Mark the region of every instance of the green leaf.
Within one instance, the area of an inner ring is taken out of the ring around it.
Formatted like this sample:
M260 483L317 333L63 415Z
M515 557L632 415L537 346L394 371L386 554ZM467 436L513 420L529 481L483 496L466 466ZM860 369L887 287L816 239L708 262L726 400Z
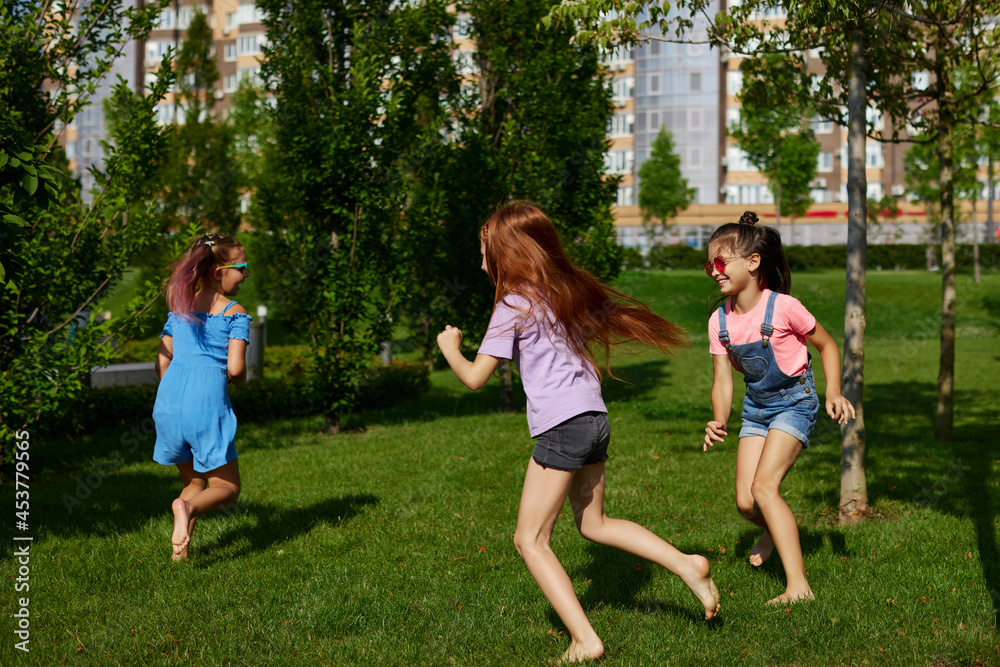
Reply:
M38 177L31 174L25 174L21 181L22 185L28 194L32 195L36 192L38 184Z
M0 168L4 167L7 163L9 158L6 152L4 151L0 151Z
M27 224L22 218L16 215L12 214L6 214L2 217L5 223L21 226L26 226Z

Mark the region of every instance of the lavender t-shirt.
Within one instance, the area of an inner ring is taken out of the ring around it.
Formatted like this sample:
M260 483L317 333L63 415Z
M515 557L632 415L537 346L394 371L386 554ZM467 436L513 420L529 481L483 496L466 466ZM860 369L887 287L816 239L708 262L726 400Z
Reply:
M601 395L600 382L589 361L575 353L567 343L562 328L555 325L551 312L547 307L537 304L528 316L529 300L523 296L511 293L496 305L486 334L478 352L498 358L513 360L520 374L527 398L527 418L530 436L535 437L571 418L589 411L607 412Z

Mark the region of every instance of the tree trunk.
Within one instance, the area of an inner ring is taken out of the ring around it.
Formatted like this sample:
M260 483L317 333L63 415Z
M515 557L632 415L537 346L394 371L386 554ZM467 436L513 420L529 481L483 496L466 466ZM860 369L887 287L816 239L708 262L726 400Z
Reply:
M513 390L512 373L510 365L510 360L505 359L500 362L498 369L498 373L500 382L500 406L499 408L501 412L513 412Z
M973 242L973 254L974 282L978 284L981 280L980 267L980 253L978 231L977 206L978 191L972 201L972 220Z
M336 435L340 433L341 428L340 423L339 414L335 413L327 413L325 416L325 420L324 433L327 435Z
M995 188L994 177L994 165L992 153L993 148L991 146L987 167L987 183L988 187L987 208L987 231L988 237L985 241L988 243L995 239L994 201L994 192Z
M842 428L841 486L839 518L841 524L851 524L865 519L868 508L865 462L866 440L863 403L866 309L867 196L865 152L866 132L866 90L869 65L864 25L859 21L852 24L850 31L851 72L848 95L848 225L844 335L844 362L841 393L855 406L856 418Z
M947 102L939 106L939 136L938 145L941 218L941 252L942 300L937 414L935 436L939 440L947 442L952 441L954 414L954 378L956 299L953 155L954 150L953 139L954 122L953 111ZM936 74L941 85L946 85L941 76L947 76L941 65Z

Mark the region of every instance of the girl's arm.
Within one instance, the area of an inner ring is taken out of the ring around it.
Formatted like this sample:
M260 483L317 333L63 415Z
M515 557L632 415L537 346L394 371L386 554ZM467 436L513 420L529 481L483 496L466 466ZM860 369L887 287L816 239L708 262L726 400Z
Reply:
M247 342L241 339L229 339L227 359L227 378L228 382L237 385L245 383L247 370L245 357L247 345Z
M489 355L477 354L476 359L470 362L461 352L460 347L463 335L459 329L449 325L436 337L439 347L454 373L465 386L474 391L484 386L499 365L500 359Z
M713 365L714 377L712 389L712 395L713 420L707 423L703 451L707 451L709 446L714 446L715 442L723 442L727 432L726 425L729 419L732 405L733 389L732 366L728 355L713 355Z
M155 365L155 370L159 379L161 380L172 359L173 354L172 349L172 336L166 335L160 338L160 345Z
M837 344L817 320L814 330L805 335L807 339L820 353L826 384L826 400L825 405L828 415L840 424L846 424L849 416L855 418L855 410L849 401L841 395L840 385L841 375L841 361Z

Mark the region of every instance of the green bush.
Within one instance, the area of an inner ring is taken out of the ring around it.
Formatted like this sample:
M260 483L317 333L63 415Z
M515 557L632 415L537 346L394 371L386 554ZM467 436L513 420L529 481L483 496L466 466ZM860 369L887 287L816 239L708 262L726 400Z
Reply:
M650 269L699 269L705 261L706 252L686 245L659 245L651 247L646 258Z
M50 421L46 429L32 429L33 434L78 434L119 429L126 433L151 417L156 391L155 385L130 387L90 388L84 390L58 420ZM317 387L309 377L302 375L290 375L280 378L265 378L229 388L233 408L240 422L251 423L276 419L315 415L324 413L324 391ZM396 361L388 366L372 366L360 382L358 410L384 408L427 391L429 387L429 371L424 364L413 361Z
M639 249L632 247L624 247L622 250L622 266L623 270L639 270L646 267L645 261Z
M291 345L285 346L267 347L264 352L264 370L265 376L279 375L283 377L303 377L308 369L311 355L310 348L305 345Z
M926 268L926 244L869 244L866 253L866 269L898 269L918 270ZM817 269L844 268L846 263L846 246L842 245L833 246L785 246L786 257L791 271ZM980 244L980 265L982 269L993 270L1000 268L1000 244ZM971 271L973 263L973 247L969 244L963 244L956 247L956 261L959 271ZM936 264L940 265L940 246L933 246Z

